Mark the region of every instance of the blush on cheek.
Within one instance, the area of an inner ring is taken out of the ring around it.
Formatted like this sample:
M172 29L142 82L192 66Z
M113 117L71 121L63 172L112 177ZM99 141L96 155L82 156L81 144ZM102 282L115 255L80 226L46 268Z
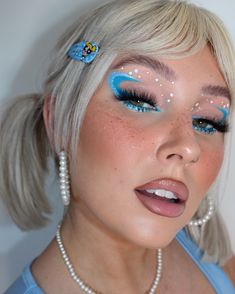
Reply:
M202 156L204 157L199 160L202 160L204 163L203 168L199 171L197 172L200 174L201 182L202 184L204 181L205 193L206 193L209 188L212 184L216 178L220 170L223 160L223 149L224 148L220 147L220 150L209 150L212 152L206 152L205 156Z
M130 122L129 118L119 115L119 112L110 107L103 107L102 103L91 102L88 108L81 130L80 137L80 148L82 151L82 156L86 156L86 154L92 159L93 163L100 164L110 163L121 162L128 160L128 156L130 156L130 146L138 146L139 134L138 130Z

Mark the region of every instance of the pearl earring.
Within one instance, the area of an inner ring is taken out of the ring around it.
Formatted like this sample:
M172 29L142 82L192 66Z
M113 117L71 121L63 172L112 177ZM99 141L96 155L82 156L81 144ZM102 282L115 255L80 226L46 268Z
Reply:
M214 205L212 199L208 197L208 208L207 212L203 218L198 219L191 221L190 221L188 225L191 226L201 226L208 222L208 220L210 220L214 212Z
M62 201L64 205L64 206L68 206L70 202L70 190L68 170L68 166L67 159L66 155L64 151L61 151L59 154L59 170L60 188Z

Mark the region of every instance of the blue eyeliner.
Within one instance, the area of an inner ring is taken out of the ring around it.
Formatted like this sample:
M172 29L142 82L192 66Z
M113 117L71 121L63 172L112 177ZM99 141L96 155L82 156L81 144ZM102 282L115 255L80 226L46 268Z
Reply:
M229 114L229 110L221 107L217 107L217 108L221 113L222 111L223 117L222 121L225 121L227 118Z
M225 133L227 132L229 127L228 124L225 119L223 119L219 121L209 119L201 117L193 117L192 120L193 129L199 132L206 134L211 134L211 135L217 132Z
M108 82L111 89L116 96L120 95L121 90L120 85L123 82L129 81L134 82L140 82L140 81L129 75L125 73L118 72L114 72L112 73L111 73L108 79Z
M131 110L138 112L158 112L160 111L155 102L155 97L153 97L147 93L142 90L128 89L122 89L120 85L122 83L127 81L130 82L138 83L141 81L125 73L119 72L114 72L112 73L111 73L108 79L108 83L116 99L117 99L122 102L124 106Z

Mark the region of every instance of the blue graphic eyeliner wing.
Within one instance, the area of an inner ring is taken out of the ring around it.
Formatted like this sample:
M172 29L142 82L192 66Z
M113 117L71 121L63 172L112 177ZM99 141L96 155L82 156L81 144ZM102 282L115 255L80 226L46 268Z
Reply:
M125 73L118 72L114 72L109 75L108 82L109 86L115 95L117 96L119 95L121 91L120 84L123 82L127 81L136 82L140 82L139 80Z
M217 107L220 112L222 112L223 116L222 122L223 121L225 121L227 119L229 112L227 109L221 107Z

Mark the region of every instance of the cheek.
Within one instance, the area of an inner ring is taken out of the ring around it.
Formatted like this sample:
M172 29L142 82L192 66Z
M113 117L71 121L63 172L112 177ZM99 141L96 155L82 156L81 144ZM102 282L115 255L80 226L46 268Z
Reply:
M140 140L140 133L138 130L128 118L124 118L116 111L108 107L104 111L104 107L98 106L91 103L86 114L81 131L80 138L80 148L83 157L86 156L93 165L108 166L117 169L120 164L128 164L133 156L132 150L136 150L138 148Z
M202 193L206 193L209 188L216 178L220 170L223 161L224 151L223 143L219 144L218 144L202 147L200 160L201 164L200 164L197 172L199 180L202 183L201 188L203 190Z

